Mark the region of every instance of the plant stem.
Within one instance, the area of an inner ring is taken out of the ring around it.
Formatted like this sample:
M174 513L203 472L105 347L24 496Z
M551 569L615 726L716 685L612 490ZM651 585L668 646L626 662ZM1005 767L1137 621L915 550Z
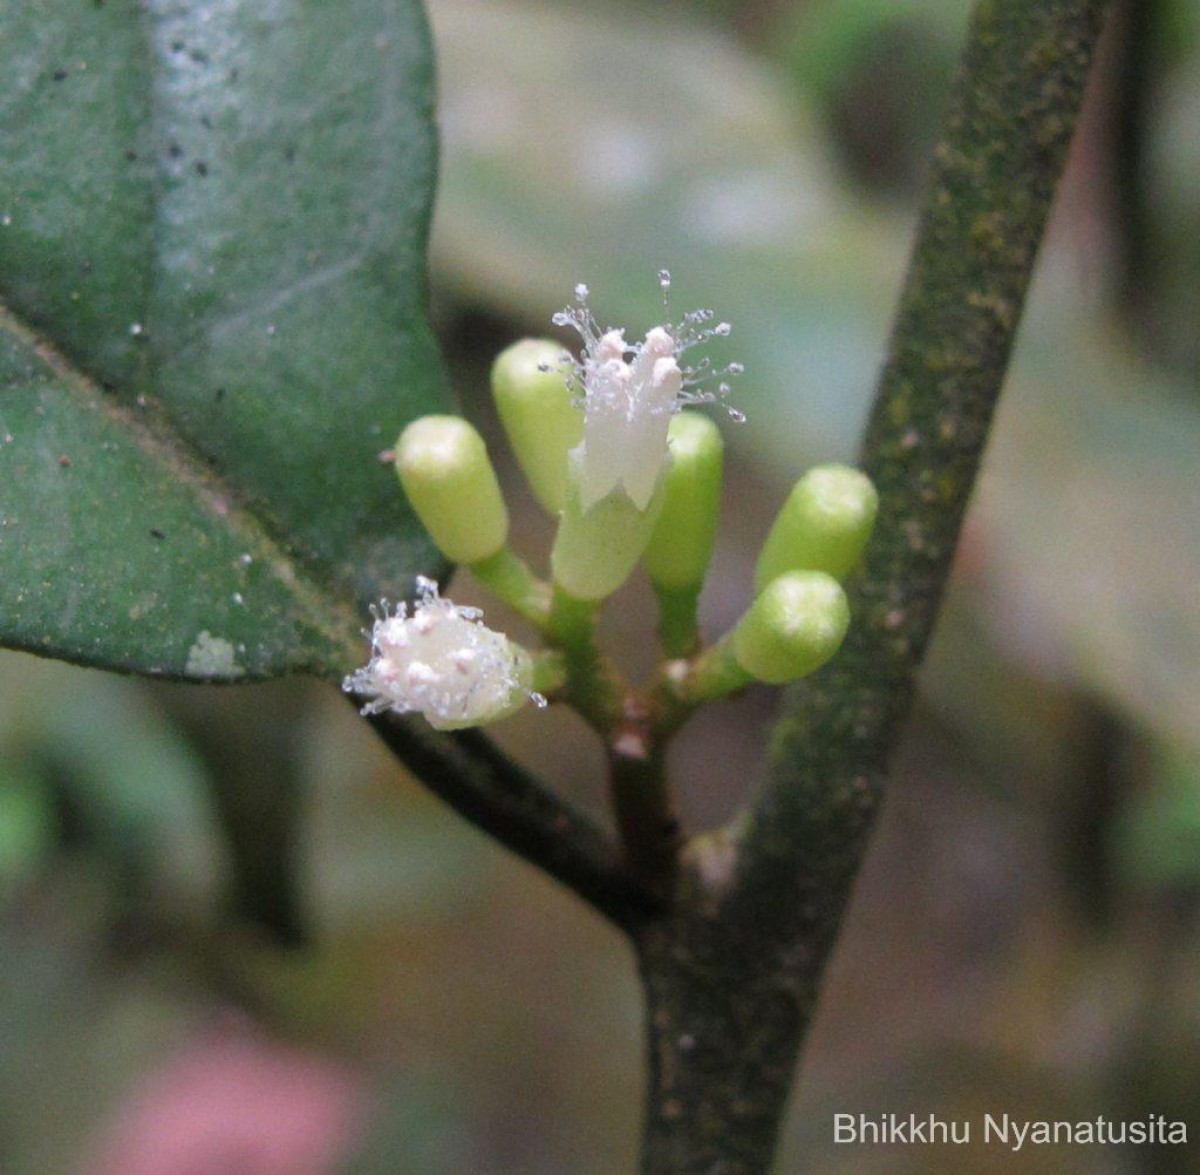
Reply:
M551 602L548 630L556 647L561 651L566 669L567 679L563 696L601 735L606 735L620 724L624 717L624 698L627 691L612 665L600 654L594 635L599 604L593 601L579 599L555 585Z
M680 693L688 705L694 707L729 695L743 689L755 681L754 677L740 666L733 652L732 633L728 633L697 657L690 672L681 685Z
M517 612L540 628L544 628L549 619L550 593L548 585L534 575L526 563L506 546L489 558L470 565L469 569L476 579Z
M650 1063L647 1086L645 1134L641 1169L645 1175L669 1175L686 1172L763 1172L769 1168L780 1121L792 1082L801 1029L793 974L776 960L759 961L755 927L735 928L712 912L692 907L690 914L644 923L635 938L647 998Z
M652 1073L643 1170L657 1174L691 1171L760 1172L768 1166L790 1076L880 800L886 766L909 710L916 671L930 637L1019 321L1036 255L1078 112L1106 0L982 0L975 8L880 386L862 449L862 464L881 494L879 521L851 596L854 619L846 645L832 663L790 691L787 715L775 731L766 786L696 876L697 895L636 936L646 983Z
M566 682L566 666L562 654L556 650L542 649L534 651L531 655L533 670L531 686L533 690L543 695L553 695L562 690Z
M656 584L654 588L659 610L659 634L663 653L666 658L675 659L693 656L699 650L700 642L697 615L700 587L673 588L663 587Z
M752 684L755 679L738 664L733 652L730 634L726 634L713 645L706 648L691 660L665 661L656 679L646 689L644 706L649 715L654 736L660 742L665 742L690 718L697 708L705 703L726 697Z
M909 709L915 672L928 644L1017 329L1036 255L1080 103L1105 0L985 0L977 5L942 141L935 152L936 170L902 296L888 357L862 447L861 464L880 492L880 514L862 573L853 585L854 621L847 643L832 665L792 694L790 713L776 732L770 776L744 838L737 904L754 903L791 885L815 833L843 842L847 855L821 854L831 882L847 881L878 798L883 771Z
M673 796L666 776L663 744L641 714L632 712L608 744L608 755L612 801L620 836L633 872L666 903L670 900L682 838L682 829L674 808Z
M369 718L373 726L400 761L458 813L523 858L543 869L627 932L660 906L656 898L629 870L620 849L612 837L501 752L485 735L472 729L449 735L435 733L424 721L386 712Z

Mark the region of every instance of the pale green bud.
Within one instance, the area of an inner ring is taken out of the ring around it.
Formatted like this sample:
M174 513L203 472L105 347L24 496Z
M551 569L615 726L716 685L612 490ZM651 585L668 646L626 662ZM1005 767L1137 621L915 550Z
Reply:
M569 386L568 375L574 369L569 355L560 345L548 340L526 339L509 346L496 358L491 375L493 396L497 411L514 453L537 500L549 513L557 515L565 506L568 452L582 441L585 417Z
M608 495L585 511L582 506L579 481L573 476L569 482L566 502L551 555L553 581L579 600L594 601L606 598L625 582L645 549L662 508L665 479L661 479L644 510L639 509L628 495L618 490ZM573 466L580 458L576 452L572 457Z
M848 601L840 585L829 575L819 571L789 572L773 580L760 594L739 622L732 634L733 651L739 665L758 680L772 684L784 684L813 672L832 657L844 639L850 620Z
M861 472L846 466L832 464L813 468L796 484L776 519L761 550L756 569L756 588L759 592L783 573L799 570L822 571L836 579L843 579L860 560L874 525L878 504L877 494L870 480Z
M410 503L438 548L452 561L469 564L490 557L503 547L507 539L508 516L495 473L481 435L466 421L454 416L426 416L411 423L401 435L396 446L395 467Z
M718 427L707 417L695 412L680 412L671 419L668 436L671 460L666 479L663 507L642 559L655 587L678 590L693 588L698 590L704 579L715 542L720 505L723 461L723 443Z

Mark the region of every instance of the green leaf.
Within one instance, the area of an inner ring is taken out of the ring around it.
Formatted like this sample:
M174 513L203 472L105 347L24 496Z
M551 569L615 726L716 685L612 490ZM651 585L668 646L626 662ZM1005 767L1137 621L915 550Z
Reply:
M41 5L7 5L0 19L0 54L6 77L0 112L0 374L0 642L52 656L166 676L234 680L304 669L335 673L358 657L360 614L368 600L407 591L412 576L440 565L379 456L411 418L446 407L444 375L425 321L425 250L435 165L430 47L417 0L282 0L274 4L49 0Z

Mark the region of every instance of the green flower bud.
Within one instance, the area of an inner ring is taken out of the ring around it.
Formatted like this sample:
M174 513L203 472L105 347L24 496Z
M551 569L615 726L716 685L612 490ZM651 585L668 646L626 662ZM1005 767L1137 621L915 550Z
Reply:
M569 355L560 345L548 340L525 339L510 346L496 358L491 375L493 396L497 411L514 453L539 503L550 513L556 515L565 507L568 452L582 441L584 415L568 385L568 373L574 370Z
M845 594L836 580L821 571L799 571L786 574L775 579L761 592L732 633L733 652L739 665L758 680L772 684L784 684L813 672L832 657L844 639L849 623L849 609Z
M410 503L439 549L453 562L471 563L490 557L505 545L509 518L482 436L466 421L454 416L426 416L411 423L400 436L396 448L395 467Z
M872 483L863 473L844 465L826 465L813 468L796 484L776 519L761 550L756 569L756 590L761 591L780 575L797 570L822 571L838 580L844 578L859 561L870 536L877 512L878 498Z
M715 542L721 495L723 459L723 442L717 426L706 416L693 412L680 412L671 419L669 430L671 464L667 474L663 507L643 557L643 562L656 588L698 590L704 579Z
M551 555L553 581L578 600L594 601L606 598L625 582L645 549L661 511L665 495L665 478L661 478L645 509L640 511L627 494L618 490L606 496L586 511L582 507L579 480L573 476L569 481L566 502ZM572 455L572 464L579 461L578 453Z

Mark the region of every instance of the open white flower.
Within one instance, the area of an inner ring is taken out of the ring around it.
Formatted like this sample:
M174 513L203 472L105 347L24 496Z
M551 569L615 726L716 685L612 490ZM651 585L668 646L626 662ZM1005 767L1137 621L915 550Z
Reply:
M601 330L587 303L589 289L583 284L576 287L576 304L552 316L554 324L574 326L584 341L583 355L571 374L573 386L583 395L584 439L570 454L570 477L578 486L581 508L586 511L615 490L623 491L639 511L646 511L669 456L668 429L671 417L682 405L722 400L730 389L723 377L741 373L741 364L731 364L719 371L712 370L707 359L686 367L679 362L687 350L713 337L729 335L730 327L725 321L707 327L715 316L711 310L697 310L685 315L679 324L655 326L641 342L627 343L623 329ZM669 273L661 270L659 280L665 296L670 286Z
M528 651L481 623L479 609L456 606L451 600L440 597L435 582L422 577L417 579L418 599L410 613L404 603L390 616L386 608L377 616L371 634L372 656L368 664L343 680L343 690L368 699L361 713L379 713L389 709L401 713L420 712L435 729L447 730L480 725L505 717L530 701L545 706L545 699L531 691L532 665Z

